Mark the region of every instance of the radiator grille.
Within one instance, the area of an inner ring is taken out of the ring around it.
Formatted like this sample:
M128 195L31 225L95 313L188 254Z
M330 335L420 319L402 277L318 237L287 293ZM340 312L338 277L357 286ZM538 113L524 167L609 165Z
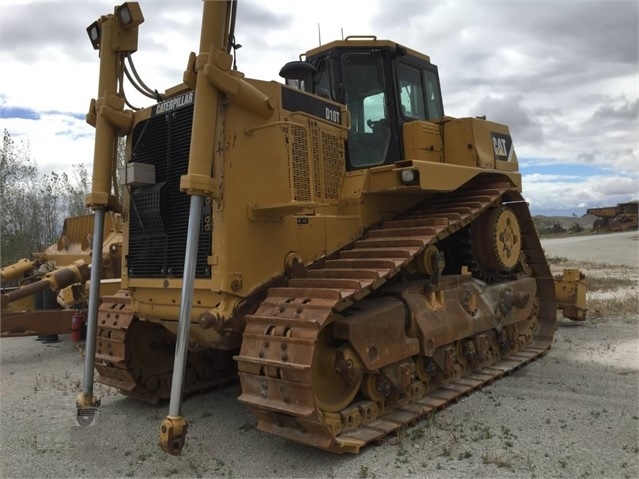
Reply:
M308 140L306 130L302 127L291 124L290 129L285 127L284 131L289 130L292 139L289 143L289 170L289 176L292 180L292 185L293 200L303 202L311 201L312 196L309 171L310 161L308 150Z
M339 200L339 194L341 187L341 183L345 169L344 143L339 137L325 132L321 132L323 159L322 165L323 167L323 178L322 199L326 201L332 200L336 201Z
M314 192L315 194L314 199L321 202L323 196L322 183L322 164L323 164L321 156L322 153L320 147L319 136L320 136L317 122L310 121L310 125L312 150L313 168L313 178Z
M132 186L130 190L131 205L130 210L129 243L127 263L129 277L174 277L181 278L183 274L190 203L190 196L179 190L180 177L187 173L191 133L193 106L188 106L141 122L134 127L132 161L154 165L156 183L151 186ZM201 221L196 264L196 278L210 277L210 269L206 261L211 253L211 227L204 228ZM210 215L208 201L202 215Z
M345 169L345 163L344 144L342 139L331 132L327 132L318 122L311 121L308 128L295 125L286 126L282 128L288 144L290 186L292 191L292 197L294 201L337 202ZM307 133L310 132L310 142Z

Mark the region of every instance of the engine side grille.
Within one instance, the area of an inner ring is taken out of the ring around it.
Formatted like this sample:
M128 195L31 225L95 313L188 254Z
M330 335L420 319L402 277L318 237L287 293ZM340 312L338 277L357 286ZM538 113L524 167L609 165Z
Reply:
M137 124L133 132L133 148L132 161L154 165L156 183L151 186L131 186L130 191L131 204L130 209L129 243L127 263L129 277L174 277L181 278L183 274L190 200L190 196L179 190L180 177L187 173L189 153L193 107L188 106L160 116L156 116ZM196 265L196 278L210 277L210 269L206 261L211 252L211 227L204 228L201 220ZM210 215L210 205L208 201L201 215Z
M292 196L294 201L312 201L334 203L338 202L342 179L345 171L345 157L343 140L318 122L310 121L308 128L295 125L282 127L288 146L290 186L292 190Z
M312 195L311 190L309 170L308 138L305 128L295 125L291 125L290 128L287 126L282 129L285 136L291 135L288 141L289 169L289 176L290 186L294 200L303 202L311 200Z
M323 159L322 184L323 182L322 195L322 200L327 201L331 200L335 201L339 200L339 195L342 180L345 170L344 142L335 135L324 132L321 133Z
M311 145L312 157L314 196L314 200L322 202L322 177L321 170L323 162L322 162L320 145L319 140L320 134L317 122L311 121L310 123Z

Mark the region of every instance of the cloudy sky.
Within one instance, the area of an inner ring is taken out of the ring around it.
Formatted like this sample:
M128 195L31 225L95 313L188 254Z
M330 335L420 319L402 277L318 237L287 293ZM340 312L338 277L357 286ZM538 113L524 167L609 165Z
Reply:
M249 77L277 81L280 66L318 44L354 34L374 34L428 54L439 68L446 114L457 117L486 115L490 119L510 126L524 179L524 194L535 214L583 214L588 207L612 205L639 198L639 55L638 2L609 0L499 1L451 1L264 0L239 2L236 40L244 46L238 51L238 68ZM41 172L69 170L73 164L91 165L93 129L83 121L91 98L96 97L98 60L84 29L102 14L112 13L115 2L69 1L0 1L0 126L18 140L27 140ZM140 1L146 22L140 26L139 50L133 57L138 71L146 84L161 91L180 82L190 52L198 49L201 0L166 1ZM148 101L134 97L136 106L149 106Z

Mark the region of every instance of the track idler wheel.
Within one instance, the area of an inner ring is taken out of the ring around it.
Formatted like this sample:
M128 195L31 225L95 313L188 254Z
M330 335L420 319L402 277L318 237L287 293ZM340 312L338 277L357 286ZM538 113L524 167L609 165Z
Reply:
M311 373L312 389L317 407L324 411L331 412L336 412L346 407L354 399L360 388L363 376L363 366L356 352L349 345L333 345L329 334L325 333L319 337L313 360Z
M175 337L165 328L159 324L145 321L138 321L131 326L130 340L131 348L132 364L138 367L144 375L158 376L173 372L173 358L175 347Z
M488 271L512 272L519 262L522 250L520 226L514 211L506 206L501 206L484 213L472 226L472 243L476 261L484 269Z

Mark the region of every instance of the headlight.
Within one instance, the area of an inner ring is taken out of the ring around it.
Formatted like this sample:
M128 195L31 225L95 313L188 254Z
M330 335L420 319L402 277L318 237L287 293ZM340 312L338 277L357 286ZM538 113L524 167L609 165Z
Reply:
M140 7L138 2L126 2L116 8L116 12L118 16L122 28L127 29L133 28L140 25L144 20Z
M416 178L416 171L411 169L404 169L406 170L401 170L401 181L405 184L411 184L415 182Z
M95 21L86 29L92 45L95 50L99 50L100 46L100 40L101 32L99 22Z

